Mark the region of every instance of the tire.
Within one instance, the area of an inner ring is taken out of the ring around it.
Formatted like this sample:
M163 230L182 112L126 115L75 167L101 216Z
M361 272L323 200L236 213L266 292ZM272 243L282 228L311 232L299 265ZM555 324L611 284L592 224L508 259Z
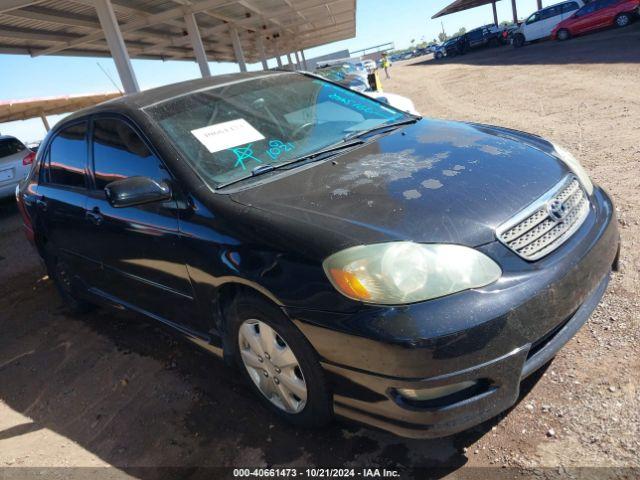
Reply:
M565 41L571 38L571 36L570 32L566 29L562 29L558 31L556 35L558 40L561 41Z
M619 28L622 28L627 26L631 23L632 19L630 14L628 13L621 13L616 17L614 21L614 25Z
M61 260L56 250L49 242L44 248L44 260L49 277L53 281L67 311L72 314L83 314L95 309L94 305L78 297L76 292L76 288L70 275L70 268L64 260Z
M317 354L305 338L278 307L256 295L240 294L225 311L226 329L228 337L226 343L232 351L232 355L243 377L265 406L285 420L295 425L309 428L324 426L333 419L332 400Z
M438 61L439 60L443 58L443 56L442 52L436 52L435 57Z
M523 47L525 43L525 39L524 35L520 34L516 34L513 38L513 45L515 48L519 48Z

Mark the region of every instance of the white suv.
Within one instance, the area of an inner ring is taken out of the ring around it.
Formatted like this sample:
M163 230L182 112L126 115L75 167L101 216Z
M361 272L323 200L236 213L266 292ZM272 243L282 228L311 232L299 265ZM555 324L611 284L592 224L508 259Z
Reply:
M549 36L556 25L573 14L573 13L584 5L583 0L569 0L542 9L532 14L519 28L513 35L513 45L516 47L521 47L527 42L538 40Z

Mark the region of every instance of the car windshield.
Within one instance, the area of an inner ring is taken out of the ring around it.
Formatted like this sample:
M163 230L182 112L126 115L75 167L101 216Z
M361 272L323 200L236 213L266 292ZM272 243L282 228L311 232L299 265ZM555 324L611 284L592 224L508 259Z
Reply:
M205 182L214 188L251 176L255 168L286 163L335 144L359 132L409 117L405 114L367 97L328 82L305 75L283 73L266 76L192 92L148 107L144 110L156 122Z

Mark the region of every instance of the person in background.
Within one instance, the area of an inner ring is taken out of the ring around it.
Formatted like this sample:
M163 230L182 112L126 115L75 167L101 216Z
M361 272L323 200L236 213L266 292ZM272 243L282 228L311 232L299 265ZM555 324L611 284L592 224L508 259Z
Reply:
M386 78L386 79L390 79L389 71L388 70L390 66L390 62L387 53L383 53L382 56L381 61L381 65L385 72Z

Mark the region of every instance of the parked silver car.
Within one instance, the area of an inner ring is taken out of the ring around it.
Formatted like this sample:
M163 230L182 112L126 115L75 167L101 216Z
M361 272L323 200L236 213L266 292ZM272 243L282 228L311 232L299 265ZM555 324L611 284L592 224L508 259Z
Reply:
M27 148L24 144L13 136L0 136L0 198L6 198L14 195L16 186L29 172L32 164L35 158L36 154Z

